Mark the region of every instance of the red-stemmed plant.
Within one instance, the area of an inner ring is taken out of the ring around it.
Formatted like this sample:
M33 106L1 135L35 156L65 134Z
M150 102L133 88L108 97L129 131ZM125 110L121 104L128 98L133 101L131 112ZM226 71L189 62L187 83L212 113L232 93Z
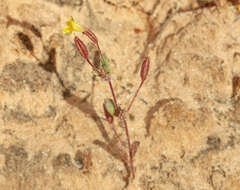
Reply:
M122 109L117 102L117 98L114 91L110 74L110 64L108 59L106 55L102 52L100 48L98 39L94 33L88 29L83 31L83 34L87 36L90 40L96 47L100 55L100 64L97 66L93 64L91 60L89 60L88 51L86 46L83 41L76 37L74 39L75 44L80 54L87 62L92 68L95 73L96 74L107 82L108 82L110 90L112 95L112 99L105 99L103 105L103 109L106 119L109 124L121 147L121 151L125 153L124 155L128 155L127 160L129 166L130 172L131 177L134 178L135 176L134 161L134 157L137 151L137 149L140 143L137 141L131 143L128 126L125 114L127 112L129 112L143 84L147 77L149 70L150 61L148 57L145 58L142 65L140 75L141 80L140 84L135 93L127 109ZM125 129L126 141L122 139L120 135L117 132L116 128L114 124L114 118L118 118L120 122L120 127Z

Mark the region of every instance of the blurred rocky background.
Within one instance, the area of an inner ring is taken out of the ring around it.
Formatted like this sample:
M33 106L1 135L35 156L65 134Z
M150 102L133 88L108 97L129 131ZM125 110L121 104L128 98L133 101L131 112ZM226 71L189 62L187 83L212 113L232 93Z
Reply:
M0 190L94 190L98 189L111 190L127 189L132 190L240 190L240 34L240 16L238 8L238 1L189 0L41 0L0 0ZM140 82L139 69L144 56L148 55L151 59L150 74L128 116L131 140L141 141L135 158L136 176L134 180L125 179L128 171L124 164L108 147L113 134L104 118L102 107L103 99L111 97L107 84L99 79L93 77L91 69L78 54L73 42L74 35L78 35L87 45L92 60L95 56L96 50L86 37L76 33L70 36L64 36L61 31L71 16L80 24L92 30L98 36L101 48L108 56L111 61L113 84L122 107L126 107Z

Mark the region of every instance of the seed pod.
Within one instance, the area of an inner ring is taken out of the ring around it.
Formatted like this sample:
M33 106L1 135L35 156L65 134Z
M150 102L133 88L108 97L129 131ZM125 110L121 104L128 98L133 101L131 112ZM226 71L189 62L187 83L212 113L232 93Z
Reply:
M142 64L140 76L141 76L142 81L144 81L147 77L149 70L150 64L150 60L147 56L144 60L143 64Z
M114 103L112 99L105 99L103 106L104 111L105 115L106 118L109 123L112 123L113 121L113 117L115 112L115 108Z
M86 47L86 46L83 41L82 41L77 37L75 37L74 40L75 43L79 52L83 58L85 58L87 61L88 57L88 51Z
M91 41L97 45L98 45L98 40L95 34L89 29L86 30L82 33L85 34Z

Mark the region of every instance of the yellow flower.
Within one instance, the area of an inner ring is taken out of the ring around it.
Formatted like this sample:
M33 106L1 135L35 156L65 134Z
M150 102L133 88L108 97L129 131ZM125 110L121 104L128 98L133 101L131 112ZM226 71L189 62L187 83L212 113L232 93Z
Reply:
M72 16L71 19L67 21L67 25L68 26L64 27L63 32L63 34L70 34L74 31L80 32L84 32L84 28L78 24L77 24L73 18Z

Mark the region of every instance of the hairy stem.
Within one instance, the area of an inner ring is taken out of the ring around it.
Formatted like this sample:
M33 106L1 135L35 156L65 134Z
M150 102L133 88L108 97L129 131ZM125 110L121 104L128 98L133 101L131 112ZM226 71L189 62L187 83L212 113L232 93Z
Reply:
M127 139L127 140L129 155L130 168L133 178L135 177L133 162L133 158L131 149L131 145L130 138L128 130L128 126L124 115L123 114L125 113L121 114L120 113L119 119L123 121L126 135ZM115 107L118 111L119 109L117 101L113 88L112 83L110 77L108 80L109 85L113 98L115 106ZM123 142L122 142L115 129L113 125L112 127L114 132L120 142L123 146L125 146ZM142 81L130 105L132 104L138 93L143 83L143 81ZM101 50L98 44L97 43L98 52L99 51L102 59L104 62L104 58ZM129 110L131 107L131 106L127 109Z
M115 106L115 107L118 111L118 106L116 97L113 89L111 80L109 77L108 82L110 87L114 102ZM103 61L105 61L104 57L103 56L102 52L99 45L97 43L97 48Z
M118 134L113 123L109 125L111 126L111 127L114 132L114 133L118 140L124 148L125 147L126 147L125 143L121 140L120 135L118 135Z
M113 98L116 110L117 109L118 111L118 106L117 101L113 88L112 83L110 78L108 81L111 91Z
M135 175L133 163L133 158L131 148L130 135L129 137L128 127L124 114L125 113L121 114L120 119L122 119L123 122L125 126L124 129L125 127L125 131L127 138L128 147L129 153L129 159L131 171L133 178L135 178Z

